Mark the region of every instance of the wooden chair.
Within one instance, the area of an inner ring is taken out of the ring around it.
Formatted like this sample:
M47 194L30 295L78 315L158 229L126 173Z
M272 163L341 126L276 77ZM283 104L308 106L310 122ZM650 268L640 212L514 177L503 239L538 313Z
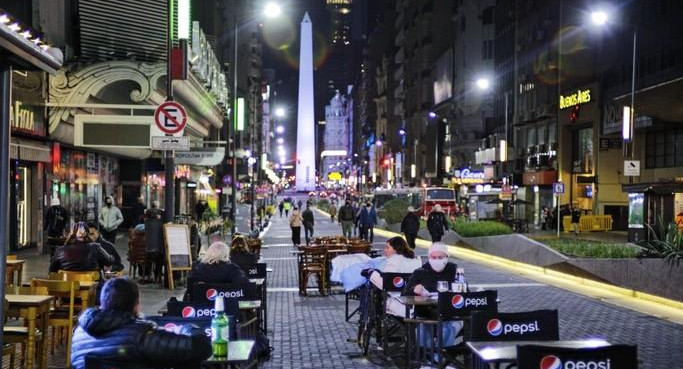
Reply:
M5 356L9 356L10 360L9 365L9 369L14 369L15 367L15 345L13 344L4 344L2 348L2 355L3 361ZM3 367L4 369L4 363L1 363Z
M307 296L307 291L306 289L310 276L316 275L318 280L318 287L321 295L325 295L327 290L329 289L329 284L327 279L328 271L328 257L327 250L321 247L315 248L303 247L299 249L303 251L299 256L299 260L298 264L299 270L299 293L304 296Z
M21 353L23 353L20 365L23 369L26 360L25 349L28 343L28 327L24 326L11 326L3 325L3 339L5 344L3 347L3 357L6 356L6 351L10 356L10 368L13 368L14 362L14 344L20 344ZM36 344L41 345L45 344L43 332L36 328L35 336ZM9 303L5 298L4 303L4 311L7 312L9 307ZM10 345L12 346L12 354L9 353L9 348L5 347ZM13 288L22 289L31 287L11 287ZM42 350L36 350L36 352L42 352ZM48 295L46 291L44 295Z
M350 244L347 249L349 255L350 254L354 254L363 253L367 254L370 251L371 247L369 244Z
M130 277L135 278L137 272L141 278L146 277L147 270L150 262L147 257L145 232L142 232L131 229L129 232L128 255L128 260L130 264Z
M70 366L71 344L74 324L76 316L75 311L80 289L79 281L63 281L44 279L32 279L31 284L32 287L46 287L49 294L56 297L55 304L55 308L50 314L48 320L48 326L53 327L51 353L54 354L55 340L55 330L58 328L67 328L66 366Z
M100 281L100 271L72 271L60 270L56 273L50 273L49 278L47 279L56 280L68 281L91 282L95 282Z
M6 260L18 260L17 255L13 254L11 255L6 255Z

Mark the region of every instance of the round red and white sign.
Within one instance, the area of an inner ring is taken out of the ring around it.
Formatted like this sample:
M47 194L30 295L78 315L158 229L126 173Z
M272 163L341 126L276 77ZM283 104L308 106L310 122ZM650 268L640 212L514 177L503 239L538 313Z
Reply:
M187 123L187 114L184 108L178 103L174 101L167 101L158 106L154 115L154 119L157 126L161 131L167 134L174 134L182 131Z

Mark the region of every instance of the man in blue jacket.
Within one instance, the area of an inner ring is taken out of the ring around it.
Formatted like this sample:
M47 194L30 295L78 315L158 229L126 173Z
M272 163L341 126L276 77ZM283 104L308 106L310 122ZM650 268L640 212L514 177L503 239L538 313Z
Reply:
M365 207L362 208L359 215L359 222L361 237L363 240L367 240L372 243L374 239L374 227L377 223L377 218L376 211L374 207L371 202L366 202Z
M138 317L140 306L138 285L132 280L125 278L115 278L107 281L100 292L101 307L86 309L78 318L78 326L73 334L71 353L71 361L73 369L84 369L86 356L110 360L124 365L131 364L153 368L200 368L201 362L211 356L212 350L210 340L204 331L194 326L184 325L177 334L157 328L153 322L143 320Z

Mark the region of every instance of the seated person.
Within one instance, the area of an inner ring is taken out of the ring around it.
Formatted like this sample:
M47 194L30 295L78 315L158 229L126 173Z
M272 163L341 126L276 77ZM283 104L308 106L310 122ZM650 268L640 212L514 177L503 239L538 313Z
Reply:
M200 363L211 356L212 350L210 340L203 330L194 326L184 325L178 334L159 329L151 322L139 318L140 306L138 285L134 281L127 278L115 278L107 281L101 291L101 306L97 308L89 308L80 315L72 340L71 355L72 369L84 369L84 361L86 356L105 358L118 362L142 365L148 365L153 368L200 368Z
M191 271L189 277L195 282L219 283L223 284L240 283L248 283L249 281L245 272L237 265L231 262L230 257L230 250L226 244L222 242L214 242L207 248L206 252L198 257L198 262L194 263Z
M428 262L414 272L403 291L403 295L416 295L427 296L433 293L437 293L437 282L440 281L454 282L456 277L457 265L448 261L448 255L446 245L440 242L436 242L431 245L428 255ZM462 321L453 321L442 325L443 341L443 347L453 346L462 342L462 337L457 337L463 326ZM421 346L430 347L433 341L429 331L424 324L418 326L419 341ZM436 311L431 311L427 308L417 307L415 313L416 316L432 319L437 319Z
M384 249L384 255L387 259L381 272L396 273L411 273L420 267L420 259L415 257L414 251L410 249L406 241L401 237L397 236L389 239L386 243ZM387 312L393 315L400 316L405 316L405 305L401 304L396 298L387 299ZM379 289L383 289L383 279L380 271L373 271L370 275L370 281Z
M244 269L257 263L258 263L258 259L256 255L250 251L246 238L243 236L235 236L232 241L230 252L230 258L231 262L236 264Z
M88 225L84 222L79 222L74 227L73 231L68 238L65 245L57 248L49 266L49 272L58 272L59 270L76 271L101 271L105 267L109 267L115 262L115 258L105 251L100 245L93 242L88 232Z
M88 227L90 239L95 243L100 245L103 249L106 252L114 258L114 261L110 269L113 272L118 272L123 270L124 266L122 265L121 258L116 249L114 245L110 242L102 238L97 228L97 223L88 223Z

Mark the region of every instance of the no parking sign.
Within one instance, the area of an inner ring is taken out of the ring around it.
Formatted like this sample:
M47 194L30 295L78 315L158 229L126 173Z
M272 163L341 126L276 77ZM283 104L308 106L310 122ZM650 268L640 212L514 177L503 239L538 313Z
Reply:
M187 114L184 108L178 103L174 101L168 101L163 103L155 110L154 119L157 126L161 131L167 134L174 134L182 132L187 122Z

